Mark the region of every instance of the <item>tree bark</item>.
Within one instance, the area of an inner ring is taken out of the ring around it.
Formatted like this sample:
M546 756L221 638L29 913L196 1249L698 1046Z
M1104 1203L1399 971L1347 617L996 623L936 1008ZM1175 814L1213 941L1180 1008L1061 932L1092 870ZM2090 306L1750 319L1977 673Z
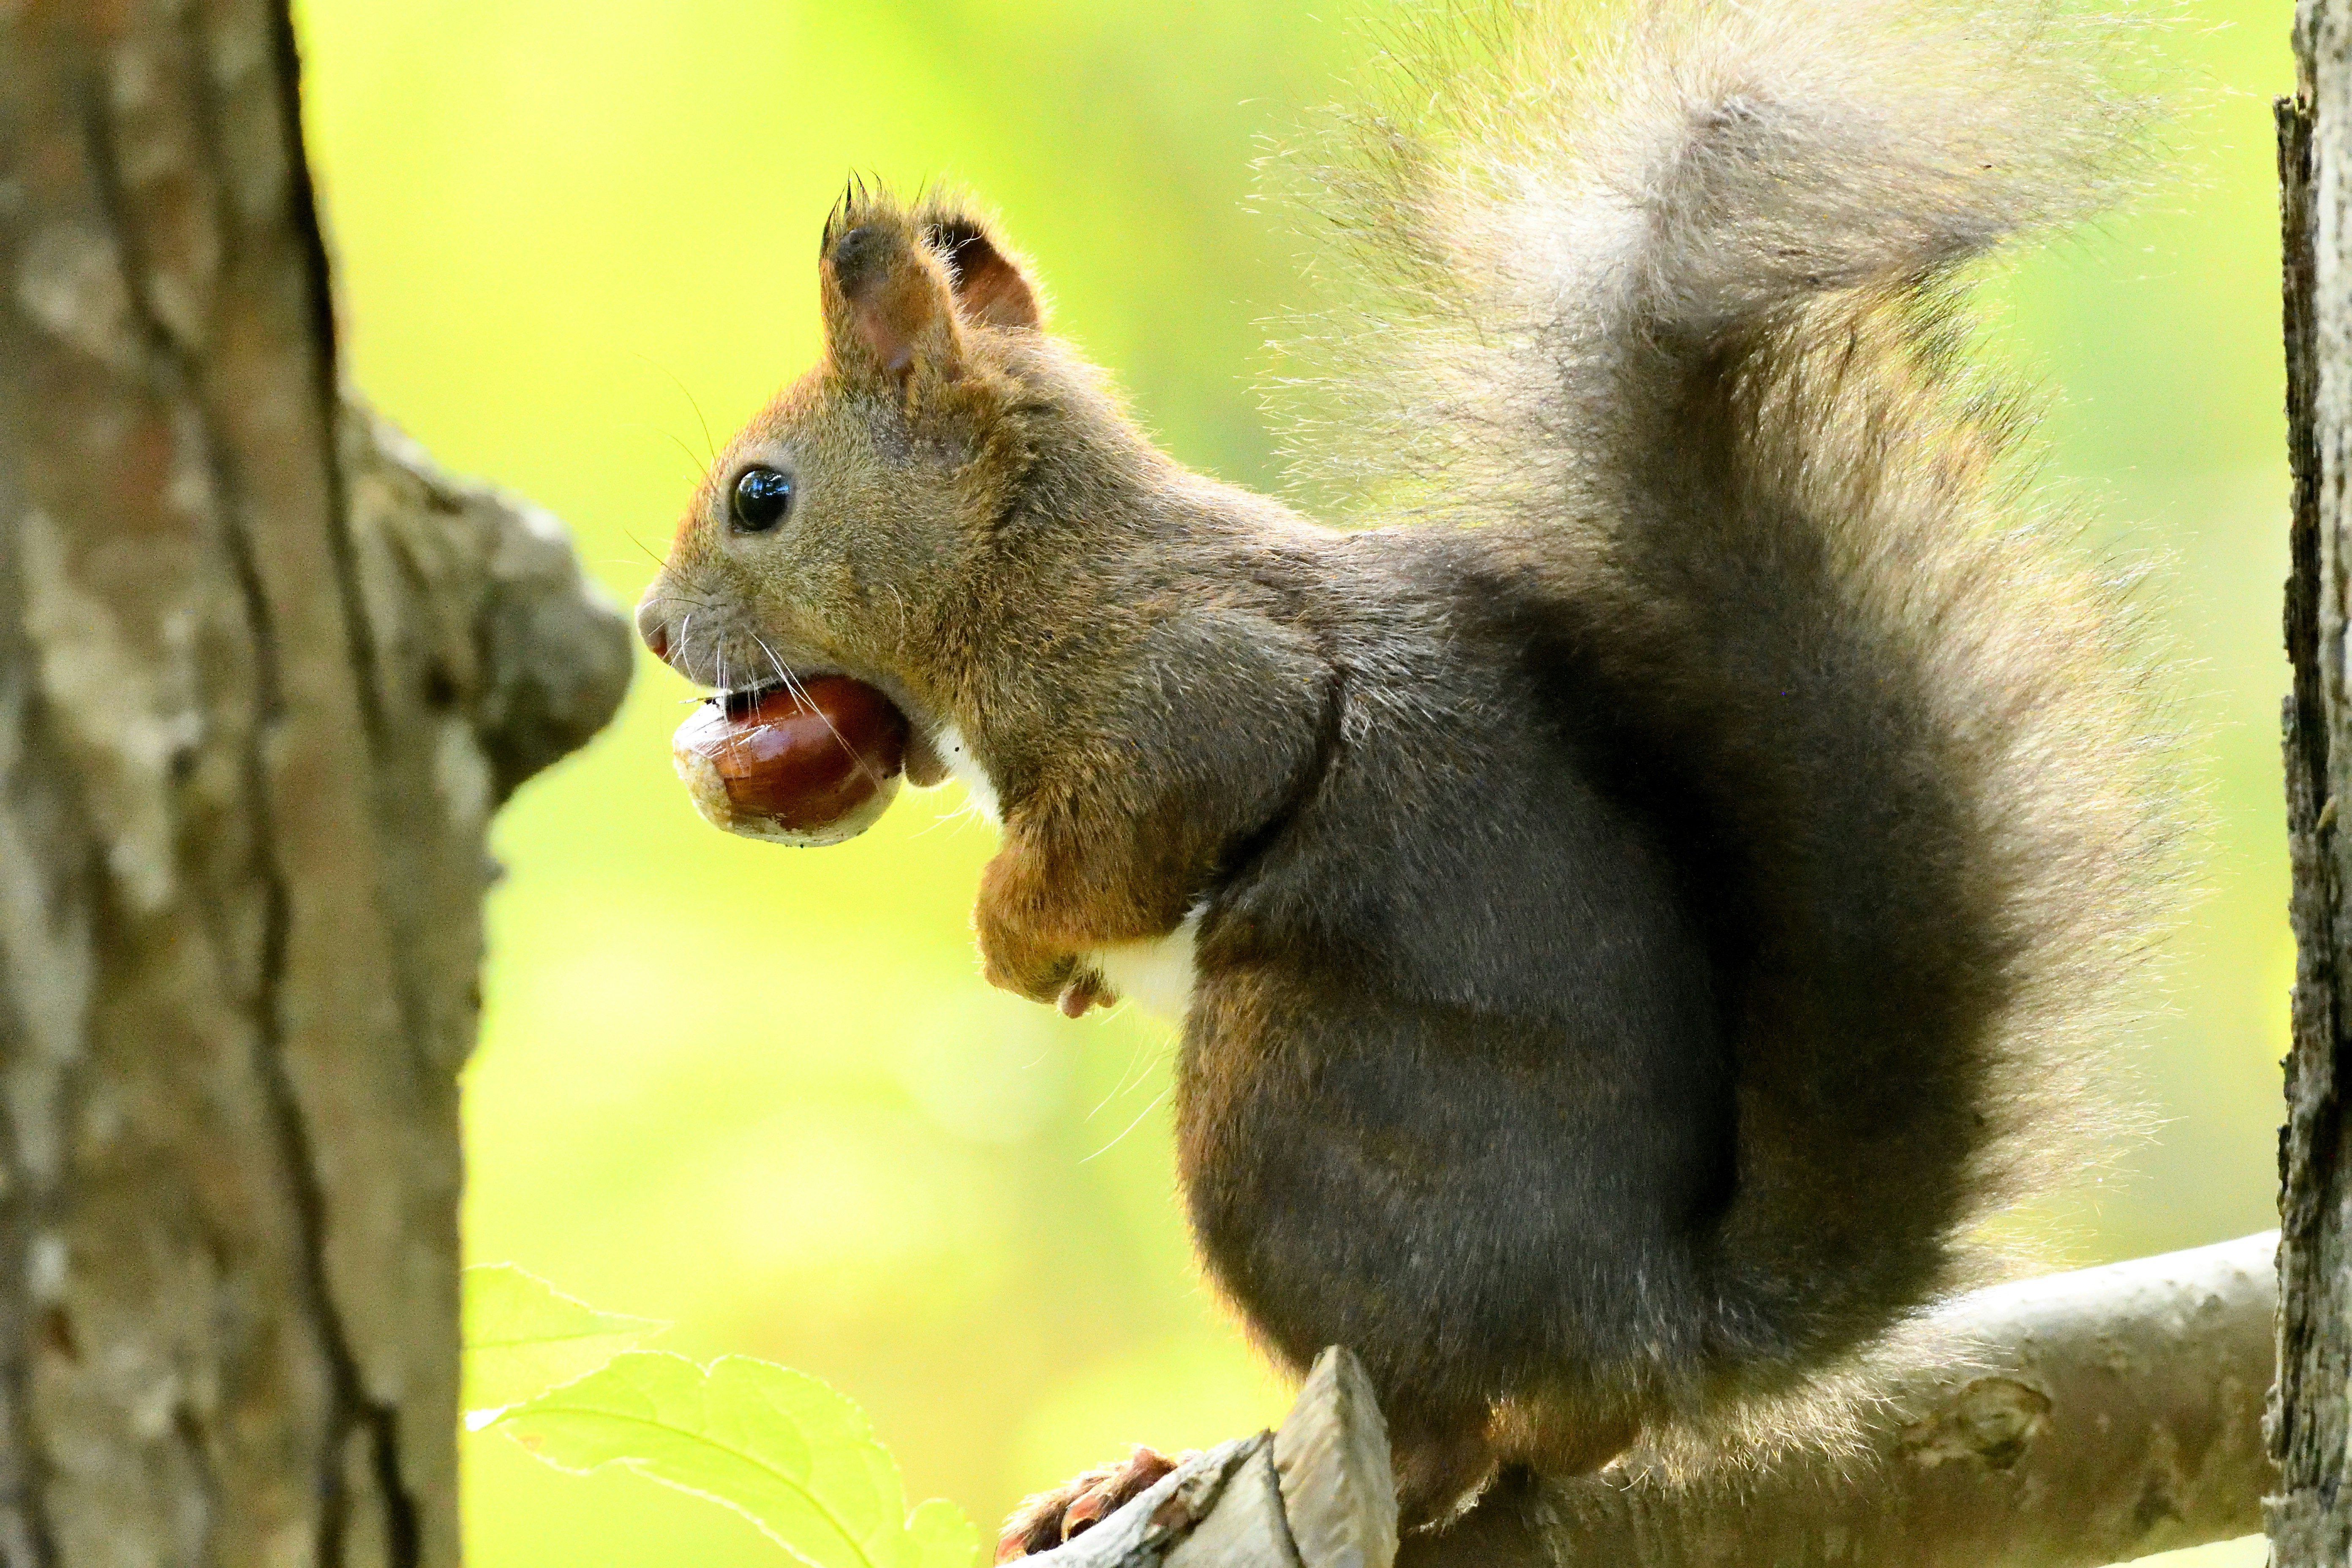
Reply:
M2347 1458L2347 1373L2352 1373L2352 1265L2346 1229L2352 1169L2341 1090L2346 1079L2347 951L2346 838L2338 816L2347 763L2345 667L2346 461L2352 431L2352 251L2347 251L2345 181L2352 174L2352 71L2343 0L2304 0L2296 16L2297 94L2278 103L2289 452L2292 477L2291 562L2284 628L2294 677L2284 721L2293 921L2299 952L2286 1073L2287 1120L2281 1136L2281 1303L2269 1441L2280 1477L2266 1512L2276 1565L2342 1564L2352 1552L2352 1495L2338 1490Z
M560 531L544 516L434 476L397 438L340 405L330 279L301 143L294 38L279 0L19 0L0 5L0 1563L455 1564L458 1141L456 1072L474 1039L488 815L524 777L592 734L618 703L631 659L625 624L586 589Z

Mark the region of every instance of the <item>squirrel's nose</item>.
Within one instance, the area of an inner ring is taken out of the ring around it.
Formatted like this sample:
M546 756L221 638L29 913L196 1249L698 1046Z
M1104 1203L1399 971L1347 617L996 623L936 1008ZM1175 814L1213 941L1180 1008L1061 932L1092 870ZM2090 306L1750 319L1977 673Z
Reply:
M641 638L656 658L667 660L670 647L667 617L656 602L649 597L637 607L635 619Z

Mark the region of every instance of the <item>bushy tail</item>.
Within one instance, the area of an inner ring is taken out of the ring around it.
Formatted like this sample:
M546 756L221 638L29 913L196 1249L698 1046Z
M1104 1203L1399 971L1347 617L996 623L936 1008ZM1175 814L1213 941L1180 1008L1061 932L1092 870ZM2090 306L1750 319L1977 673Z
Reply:
M1726 984L1741 1090L1739 1184L1716 1248L1718 1396L1784 1387L1965 1276L1970 1227L2081 1148L2115 1026L2114 983L2143 946L2168 815L2144 684L2123 652L2114 586L2063 559L2024 488L2019 411L1962 358L1954 268L2002 238L2104 202L2146 116L2113 86L2120 22L2078 19L2052 5L1957 5L1932 0L1648 0L1578 27L1524 7L1449 15L1402 57L1391 108L1356 116L1315 183L1362 262L1377 329L1339 334L1302 436L1326 454L1323 475L1433 521L1512 530L1586 623L1611 628L1593 699L1654 759L1664 828L1705 910Z

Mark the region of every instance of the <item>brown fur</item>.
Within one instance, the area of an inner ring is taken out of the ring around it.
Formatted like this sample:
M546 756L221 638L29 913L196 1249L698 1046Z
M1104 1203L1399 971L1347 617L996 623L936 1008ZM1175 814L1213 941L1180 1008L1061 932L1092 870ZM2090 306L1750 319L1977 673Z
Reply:
M1411 1514L1435 1518L1505 1461L1590 1469L1642 1436L1722 1433L1813 1388L1971 1269L1970 1227L2082 1147L2102 1052L2097 1003L2144 937L2145 885L2164 826L2109 588L2057 557L2021 503L2016 408L1981 391L1958 351L1952 265L2093 188L2128 115L2039 66L2053 13L2023 5L2006 29L1958 8L1676 1L1580 34L1506 6L1413 122L1372 115L1352 162L1325 173L1386 303L1338 388L1374 490L1415 527L1344 534L1181 468L1145 442L1094 374L1052 336L1024 264L970 210L856 190L828 223L820 268L829 354L730 444L639 618L686 673L724 688L837 671L876 683L910 716L918 782L942 777L957 746L994 795L1004 834L974 914L991 982L1076 1012L1108 996L1090 953L1196 924L1194 980L1178 1078L1179 1163L1206 1266L1269 1349L1297 1367L1332 1342L1354 1347L1380 1386ZM755 461L795 476L795 512L772 532L730 528L728 487Z

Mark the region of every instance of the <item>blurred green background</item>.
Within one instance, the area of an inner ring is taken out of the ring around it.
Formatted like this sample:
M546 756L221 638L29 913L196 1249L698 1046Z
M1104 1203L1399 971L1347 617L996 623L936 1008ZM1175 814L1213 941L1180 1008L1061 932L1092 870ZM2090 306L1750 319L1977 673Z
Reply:
M669 773L666 740L690 693L648 659L622 720L584 754L525 789L500 823L485 1037L467 1079L469 1257L515 1260L602 1307L676 1321L663 1344L696 1355L744 1351L816 1372L865 1404L919 1495L946 1494L991 1524L1017 1496L1139 1441L1197 1445L1259 1424L1286 1402L1196 1279L1181 1230L1165 1121L1169 1030L1132 1014L1072 1025L980 983L965 910L992 834L948 793L906 797L881 827L844 848L797 853L723 837L698 823ZM1060 326L1114 372L1176 455L1235 481L1278 481L1253 384L1266 316L1306 300L1290 238L1249 205L1252 158L1341 86L1379 0L1308 10L1253 0L304 0L310 130L339 260L352 377L444 462L533 497L570 521L590 569L625 603L647 581L705 450L813 357L818 225L851 169L907 184L947 175L983 192L1045 272ZM2091 493L2108 540L2165 559L2147 596L2169 635L2211 827L2145 1055L2164 1125L2122 1181L2071 1196L2035 1221L2055 1261L2091 1262L2218 1239L2272 1225L2276 1078L2292 967L2275 757L2284 525L2270 95L2290 80L2284 5L2193 0L2160 46L2190 102L2161 177L2137 206L2019 265L1986 290L2001 349L2049 392L2055 473ZM622 1474L565 1477L492 1435L467 1439L467 1534L480 1564L775 1564L782 1557L730 1515Z

